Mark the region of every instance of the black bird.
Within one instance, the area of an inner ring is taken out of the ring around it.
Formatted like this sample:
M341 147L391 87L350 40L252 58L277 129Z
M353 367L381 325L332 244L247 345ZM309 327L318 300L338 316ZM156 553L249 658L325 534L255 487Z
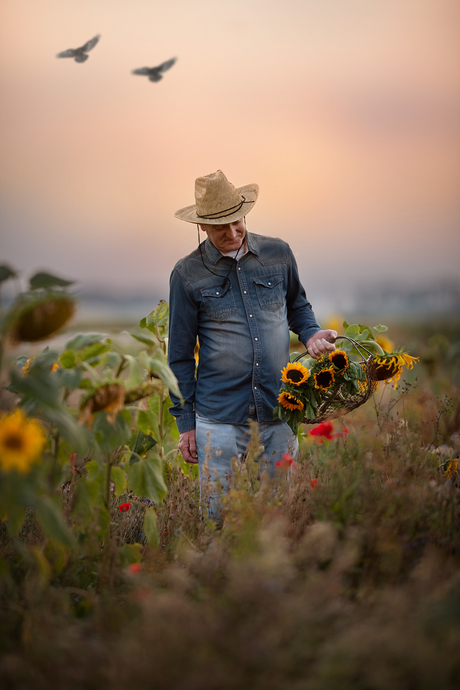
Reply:
M57 54L56 57L61 58L74 58L76 62L82 63L86 61L89 57L86 53L93 49L96 45L100 39L100 35L97 35L78 48L74 49L68 49Z
M159 82L163 77L162 73L170 69L175 63L177 59L175 57L155 67L145 67L136 69L132 71L132 74L139 75L148 76L149 80L153 82Z

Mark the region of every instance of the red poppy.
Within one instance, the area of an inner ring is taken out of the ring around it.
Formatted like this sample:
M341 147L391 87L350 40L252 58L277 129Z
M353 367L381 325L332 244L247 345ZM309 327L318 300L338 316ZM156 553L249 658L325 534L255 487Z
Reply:
M127 512L130 508L131 503L129 501L128 503L124 503L120 505L118 509L119 509L120 512Z
M342 437L346 436L349 432L347 428L345 427L344 427L341 432L337 432L337 433L331 435L331 439L335 438Z
M329 441L332 437L333 425L331 421L327 421L319 424L317 426L310 430L309 435L328 439Z
M289 469L289 467L296 468L296 464L294 460L290 454L288 453L287 453L282 456L282 459L276 462L275 466L282 469Z
M317 485L318 479L316 478L314 478L310 480L310 484L311 490L314 490Z
M140 563L133 563L128 566L129 573L136 574L142 571L142 567Z

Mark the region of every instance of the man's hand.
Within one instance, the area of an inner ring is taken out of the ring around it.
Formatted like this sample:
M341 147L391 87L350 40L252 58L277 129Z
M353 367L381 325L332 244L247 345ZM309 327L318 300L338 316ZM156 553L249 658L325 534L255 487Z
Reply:
M198 463L197 454L196 439L195 430L191 430L180 434L179 440L178 447L182 455L185 462L192 463Z
M330 330L321 330L315 333L306 343L306 347L311 357L316 358L321 355L334 350L335 346L331 340L334 341L337 336L337 331L328 329Z

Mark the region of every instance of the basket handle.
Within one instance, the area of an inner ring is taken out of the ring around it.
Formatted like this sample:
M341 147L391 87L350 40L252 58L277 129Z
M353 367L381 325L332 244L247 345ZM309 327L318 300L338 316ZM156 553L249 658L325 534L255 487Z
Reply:
M374 357L373 353L366 348L362 345L353 339L347 336L343 335L339 335L335 337L331 336L325 339L329 342L334 343L340 339L345 339L352 343L364 359L366 359L362 351L365 351L369 356ZM292 361L296 362L300 359L309 354L307 350L306 352L300 354Z

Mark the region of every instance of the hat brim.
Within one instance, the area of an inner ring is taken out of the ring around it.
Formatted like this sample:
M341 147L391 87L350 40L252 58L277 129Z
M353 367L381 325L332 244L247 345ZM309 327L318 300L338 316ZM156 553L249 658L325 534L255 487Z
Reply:
M235 189L240 195L245 197L245 201L240 209L234 213L216 218L203 218L196 213L196 205L187 206L175 212L174 216L179 219L190 223L197 224L223 225L236 221L248 214L252 209L258 197L260 187L256 184L249 184Z

